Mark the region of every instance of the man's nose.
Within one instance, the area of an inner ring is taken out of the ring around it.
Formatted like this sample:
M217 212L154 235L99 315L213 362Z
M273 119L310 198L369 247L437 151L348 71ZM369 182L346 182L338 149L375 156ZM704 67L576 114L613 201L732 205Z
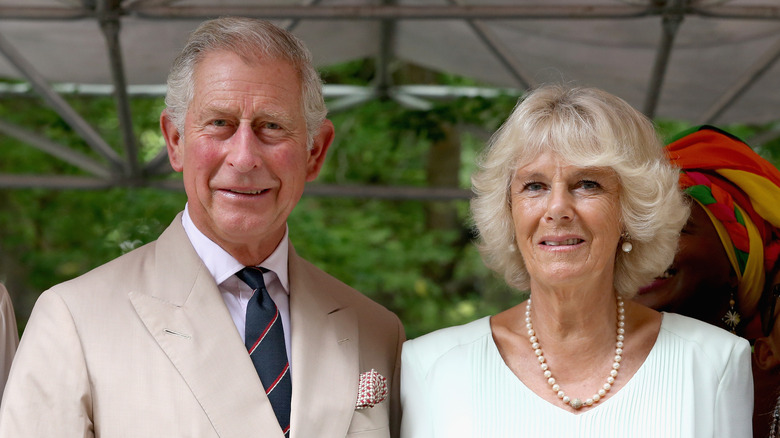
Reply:
M261 144L250 124L241 122L236 131L230 139L227 146L229 148L227 158L228 164L240 172L247 172L261 165L260 148Z

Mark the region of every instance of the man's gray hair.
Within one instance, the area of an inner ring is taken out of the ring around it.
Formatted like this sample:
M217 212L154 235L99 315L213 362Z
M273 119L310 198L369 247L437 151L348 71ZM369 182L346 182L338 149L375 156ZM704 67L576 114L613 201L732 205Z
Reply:
M194 73L197 66L208 53L219 51L226 51L236 54L250 65L262 56L288 62L299 72L301 82L303 110L307 128L307 147L313 146L313 139L318 132L327 114L327 110L322 93L322 80L312 64L312 56L302 41L287 31L267 21L238 17L225 17L204 22L191 34L184 48L174 61L167 80L166 112L180 133L184 133L184 123L187 111L194 94Z

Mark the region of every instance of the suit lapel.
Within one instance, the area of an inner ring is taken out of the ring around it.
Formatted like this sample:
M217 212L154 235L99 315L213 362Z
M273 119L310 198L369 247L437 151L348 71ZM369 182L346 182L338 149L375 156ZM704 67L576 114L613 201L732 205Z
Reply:
M357 318L347 303L339 303L329 290L331 286L340 287L329 277L296 255L291 245L289 258L292 355L292 384L293 388L291 425L292 437L302 438L315 436L319 438L342 437L346 435L354 412L357 395L359 374L358 337Z
M281 430L255 370L212 277L192 247L178 217L156 243L155 270L149 291L135 291L130 293L130 300L144 324L176 368L206 413L219 436L225 438L242 438L255 435L282 438Z

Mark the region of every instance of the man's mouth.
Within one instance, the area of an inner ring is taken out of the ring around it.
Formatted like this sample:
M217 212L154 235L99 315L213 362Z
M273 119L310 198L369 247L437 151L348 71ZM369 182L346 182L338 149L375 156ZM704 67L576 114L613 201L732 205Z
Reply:
M268 191L270 189L250 190L228 189L228 191L234 193L244 195L255 195L264 193Z

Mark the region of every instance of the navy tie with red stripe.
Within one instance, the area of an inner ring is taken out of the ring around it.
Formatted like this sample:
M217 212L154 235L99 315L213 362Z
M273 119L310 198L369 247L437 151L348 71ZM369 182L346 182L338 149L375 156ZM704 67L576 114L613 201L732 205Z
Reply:
M289 437L290 427L291 397L291 380L281 317L277 307L271 298L265 286L262 273L268 271L263 268L253 267L247 267L235 274L255 291L247 305L245 329L245 344L281 427L286 437Z

